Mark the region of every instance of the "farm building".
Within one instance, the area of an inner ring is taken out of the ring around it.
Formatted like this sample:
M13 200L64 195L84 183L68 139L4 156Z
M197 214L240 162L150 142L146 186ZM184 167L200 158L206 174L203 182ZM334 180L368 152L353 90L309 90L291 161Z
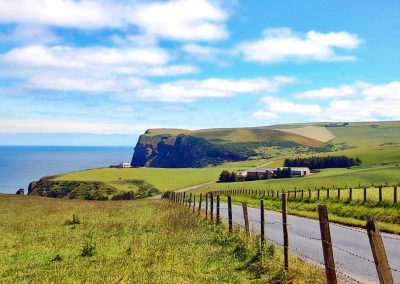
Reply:
M246 176L249 177L254 177L254 178L258 176L260 178L262 178L266 176L268 172L271 175L269 176L273 176L275 172L275 169L265 168L253 168L255 169L248 170Z
M307 176L311 174L310 169L307 167L291 167L291 172L293 176ZM288 169L288 167L280 167L279 169L283 170L284 169Z
M275 176L278 169L280 170L289 169L286 167L280 167L275 169L269 168L260 168L262 167L258 168L251 169L247 171L238 172L237 175L243 177L247 177L258 178L263 179L269 172L269 176ZM307 167L291 167L291 172L293 176L307 176L311 174L310 169Z

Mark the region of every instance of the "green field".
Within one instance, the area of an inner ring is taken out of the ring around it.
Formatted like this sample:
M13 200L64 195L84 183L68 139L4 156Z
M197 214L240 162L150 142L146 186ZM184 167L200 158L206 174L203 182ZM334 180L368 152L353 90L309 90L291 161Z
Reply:
M156 168L128 168L124 169L108 168L93 169L68 173L56 176L53 180L60 181L91 181L102 182L115 188L122 191L137 190L137 184L133 181L138 180L143 180L147 183L153 185L161 191L166 191L175 190L191 186L205 183L217 180L222 170L227 169L231 171L238 171L264 164L268 161L262 160L253 160L227 163L216 167L198 168L184 168L178 169Z
M365 186L370 187L372 183L375 185L384 185L387 183L390 185L398 185L400 182L400 166L379 166L363 168L339 169L325 169L318 173L305 177L295 177L287 179L276 179L228 183L218 183L205 186L195 190L196 193L218 190L247 189L262 190L280 190L309 189L341 187L339 188Z
M260 259L256 240L246 238L242 231L229 235L224 226L216 226L170 202L153 200L114 202L103 202L0 195L0 254L0 283L7 283L246 283L286 283L291 280L297 283L325 283L323 271L295 258L291 259L291 271L287 274L281 266L282 254L280 249L267 244Z

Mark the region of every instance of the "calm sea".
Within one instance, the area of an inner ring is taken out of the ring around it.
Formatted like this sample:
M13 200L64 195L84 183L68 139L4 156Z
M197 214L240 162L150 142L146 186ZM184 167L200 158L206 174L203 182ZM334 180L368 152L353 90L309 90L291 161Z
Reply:
M111 164L116 164L125 161L130 161L133 153L133 147L70 147L48 146L0 146L0 193L14 193L20 188L25 188L26 192L30 182L38 179L43 176L85 169L103 167L107 167Z

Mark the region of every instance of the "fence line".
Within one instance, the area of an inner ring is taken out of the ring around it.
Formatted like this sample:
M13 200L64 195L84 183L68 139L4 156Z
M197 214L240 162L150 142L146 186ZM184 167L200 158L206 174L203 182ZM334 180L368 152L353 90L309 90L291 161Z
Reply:
M372 254L375 259L372 260L353 252L336 245L332 243L331 236L330 223L328 217L328 208L323 204L318 207L321 238L305 235L294 230L292 225L287 222L287 204L290 193L283 192L281 196L282 204L282 222L270 222L265 219L263 198L273 193L269 191L259 191L255 192L247 190L245 191L239 191L239 194L256 194L263 197L260 201L260 220L250 220L246 202L241 202L243 210L243 215L236 214L232 209L232 196L227 194L228 208L222 208L220 202L220 196L232 191L220 191L206 194L205 211L205 217L214 223L214 194L216 198L215 224L219 225L221 221L220 211L227 211L228 215L229 232L232 233L232 229L233 223L243 228L243 225L233 220L233 216L240 218L244 221L246 234L250 236L250 221L260 225L261 234L259 239L263 248L265 240L283 247L284 253L284 261L281 265L286 270L290 270L289 255L289 251L303 258L311 260L317 264L325 267L327 284L337 284L337 274L356 283L360 283L359 281L336 268L333 251L336 249L359 259L366 261L375 265L380 284L389 284L394 283L392 273L392 271L400 273L400 270L390 267L382 238L388 238L395 239L400 241L400 239L381 235L378 223L374 220L369 220L366 226ZM323 263L289 246L289 241L290 233L294 234L307 239L321 242L324 259ZM172 201L189 208L189 212L195 213L196 201L196 195L190 194L188 199L185 193L179 193L171 192L163 196ZM266 237L265 233L268 229L268 224L281 224L283 232L282 244ZM341 227L361 233L366 232L362 230L339 225ZM198 208L199 212L203 210L201 207L202 194L198 198L200 204ZM338 224L331 223L336 227ZM211 200L208 204L208 198Z
M398 199L398 186L379 186L377 187L364 187L352 188L354 187L346 188L315 188L314 190L308 189L298 189L285 191L281 190L258 190L242 189L228 190L212 191L216 194L225 195L246 195L267 198L265 197L280 198L279 192L286 192L288 200L321 200L328 199L342 201L352 201L356 200L364 202L364 203L374 201L371 197L374 193L377 199L376 203L389 202L395 205L399 204ZM384 198L384 192L387 191L392 190L391 199ZM357 191L363 191L358 195L363 197L361 198L354 198L354 193ZM347 193L347 199L343 199L344 195L343 193ZM308 195L304 194L308 190ZM331 194L335 192L337 194Z

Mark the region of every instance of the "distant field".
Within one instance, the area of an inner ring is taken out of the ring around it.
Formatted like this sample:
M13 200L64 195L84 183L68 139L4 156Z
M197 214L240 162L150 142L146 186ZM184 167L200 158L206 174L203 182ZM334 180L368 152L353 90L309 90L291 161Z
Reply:
M107 168L100 169L96 169L69 173L58 176L55 180L72 181L101 181L118 189L123 191L136 189L136 185L130 183L129 180L143 180L153 185L162 191L175 190L181 188L204 183L217 179L221 171L219 168L185 169L144 168L113 169Z
M386 182L390 184L400 184L400 166L377 166L375 167L343 169L325 169L318 173L307 177L283 179L274 179L246 182L224 183L219 183L205 186L195 190L195 192L205 192L213 190L249 189L260 190L258 189L264 190L273 189L278 190L283 189L287 190L298 189L311 189L325 187L346 187L370 186L371 183L378 184L385 184Z
M280 129L276 129L278 130L296 134L304 136L313 139L323 142L327 142L335 137L329 130L329 128L317 126L307 126L300 128Z
M108 168L104 168L81 171L68 173L57 176L54 180L65 181L96 181L103 182L116 188L122 191L135 190L137 185L129 181L134 180L143 180L148 183L153 185L162 191L175 190L212 181L217 180L222 170L226 169L230 171L238 171L253 167L259 166L267 163L267 160L248 160L250 161L235 162L227 163L216 167L200 168L183 168L179 169L157 168L130 168L124 169Z
M258 258L258 246L254 239L249 240L242 234L228 235L227 231L205 221L183 208L169 202L155 200L120 202L101 202L0 195L0 283L7 283L286 283L290 281L297 283L324 283L323 270L291 257L291 272L287 273L281 268L282 253L278 247L265 246L269 250L262 259Z

